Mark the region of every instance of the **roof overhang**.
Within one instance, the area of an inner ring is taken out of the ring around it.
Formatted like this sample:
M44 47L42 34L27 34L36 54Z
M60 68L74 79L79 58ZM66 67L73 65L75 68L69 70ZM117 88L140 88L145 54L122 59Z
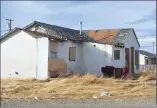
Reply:
M6 38L10 38L8 37L12 35L11 34L18 32L19 32L23 29L19 28L16 27L10 31L9 32L5 34L0 37L0 42L4 42L2 41L6 39Z
M136 34L133 28L132 29L132 30L134 34L136 39L139 46L140 48L140 43L139 42Z

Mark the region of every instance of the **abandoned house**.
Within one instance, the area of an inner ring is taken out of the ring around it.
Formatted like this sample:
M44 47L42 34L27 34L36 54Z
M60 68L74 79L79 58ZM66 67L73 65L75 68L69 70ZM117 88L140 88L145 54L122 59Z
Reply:
M126 66L129 68L130 72L135 73L139 73L139 50L140 46L133 28L127 29L93 30L76 30L49 24L44 23L35 21L23 28L15 28L1 37L1 77L4 78L12 77L29 78L38 78L40 79L52 77L54 73L58 72L66 73L70 72L91 73L98 75L102 75L101 71L101 67L108 66L113 66L118 68L122 68Z

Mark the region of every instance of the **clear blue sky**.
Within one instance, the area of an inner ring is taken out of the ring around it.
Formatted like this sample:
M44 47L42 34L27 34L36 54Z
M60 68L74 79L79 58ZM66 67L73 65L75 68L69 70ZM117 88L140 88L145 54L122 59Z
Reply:
M156 36L156 2L154 1L81 1L37 1L2 1L1 4L1 31L4 30L8 29L6 18L11 18L15 20L13 23L13 27L23 27L32 22L35 20L51 24L77 29L79 29L79 21L83 21L83 29L100 29L123 28L134 28L137 35L138 36L148 36L148 37L152 36ZM157 42L155 38L141 38L143 39L139 39L141 46L151 46L153 41ZM152 47L141 47L141 49L148 50L152 53ZM4 33L6 32L1 32Z

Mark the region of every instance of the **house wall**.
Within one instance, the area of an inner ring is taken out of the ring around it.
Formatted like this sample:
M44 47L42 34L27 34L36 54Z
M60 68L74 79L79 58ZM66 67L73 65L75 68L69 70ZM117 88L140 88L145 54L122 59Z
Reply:
M125 47L128 48L129 48L129 52L130 54L129 53L130 57L129 60L130 58L130 68L131 66L131 47L134 47L135 50L139 50L140 47L139 46L135 36L134 35L133 31L130 31L130 34L127 38L125 42ZM134 71L135 73L139 73L139 69L136 68L135 61L136 58L134 58ZM135 55L135 51L134 54ZM134 57L135 57L136 56L134 56ZM139 56L139 58L140 58L140 57Z
M145 65L145 56L141 54L140 55L140 63L139 61L140 65Z
M57 58L62 59L67 63L67 71L70 72L88 72L95 73L99 75L101 74L101 67L108 65L111 65L117 68L123 68L125 65L125 48L116 48L109 45L107 46L109 47L107 51L104 47L108 45L96 44L95 43L96 47L93 47L94 43L83 43L82 45L80 44L73 43L69 41L67 41L65 42L59 43L58 46L57 54ZM129 48L130 56L130 68L131 66L131 47L133 47L136 49L134 50L139 50L139 46L135 36L134 35L134 34L131 30L129 35L125 42L125 47L128 48ZM69 47L76 47L76 61L69 61ZM120 51L120 60L114 60L114 55L111 53L115 52L113 51L116 50L119 49ZM134 72L137 73L139 72L139 69L136 68L135 61L135 57L134 59ZM111 57L103 57L105 56L104 52L107 52L105 51L109 52ZM41 31L41 29L38 29L38 31ZM34 29L33 27L32 30ZM135 56L135 51L134 54Z
M148 58L148 64L151 65L152 63L152 59L150 58Z
M142 54L140 54L140 65L154 65L153 63L155 62L150 58L148 56ZM148 59L148 62L147 62ZM147 58L146 58L147 57ZM148 63L148 64L147 64Z
M81 63L82 63L81 60L81 44L70 42L72 41L66 41L62 42L59 42L58 45L57 58L60 59L64 59L64 60L67 65L67 72L82 72ZM76 47L76 60L74 61L69 61L69 47Z
M8 37L8 39L4 40L5 41L1 43L1 78L15 77L26 78L32 78L36 77L36 39L26 33L22 31L19 31L21 32L12 35L12 37ZM15 72L18 72L18 75L15 74Z
M95 43L91 43L85 42L81 44L73 43L69 41L65 41L67 42L60 42L58 43L58 47L57 58L62 59L64 59L67 64L67 71L70 72L77 72L88 73L92 73L98 75L102 75L101 68L101 67L108 66L113 66L117 68L123 68L125 65L125 52L124 48L115 48L111 45L107 45ZM76 61L69 61L69 47L76 47ZM113 51L115 49L119 49L120 51L120 60L114 60Z
M39 79L43 79L48 78L48 54L49 50L48 45L49 47L49 42L48 38L43 37L41 38L37 38L36 43L37 58L37 76L35 76Z
M112 62L112 46L110 45L99 44L95 43L90 43L86 42L82 44L82 62L81 64L83 65L81 65L83 69L83 72L88 73L88 72L91 73L98 75L102 75L101 71L101 67L103 67L107 65L113 65Z
M125 65L125 48L118 48L113 46L112 51L113 51L113 55L112 56L113 60L112 63L113 61L113 66L117 68L123 68ZM120 59L118 60L114 60L114 50L120 50Z
M53 40L49 40L49 52L48 67L49 77L54 77L59 74L66 73L67 71L67 62L66 64L64 59L60 59L57 57L58 51L58 45L60 42L61 41Z

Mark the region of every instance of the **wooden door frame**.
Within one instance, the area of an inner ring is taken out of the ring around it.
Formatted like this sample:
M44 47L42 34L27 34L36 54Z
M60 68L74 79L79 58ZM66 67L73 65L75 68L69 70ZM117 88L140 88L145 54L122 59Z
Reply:
M125 66L128 67L128 70L130 71L130 51L129 48L125 48ZM126 62L129 62L126 64ZM127 66L128 65L128 66Z
M134 57L135 59L135 51L134 47L131 47L131 71L134 75L134 69L135 61Z

